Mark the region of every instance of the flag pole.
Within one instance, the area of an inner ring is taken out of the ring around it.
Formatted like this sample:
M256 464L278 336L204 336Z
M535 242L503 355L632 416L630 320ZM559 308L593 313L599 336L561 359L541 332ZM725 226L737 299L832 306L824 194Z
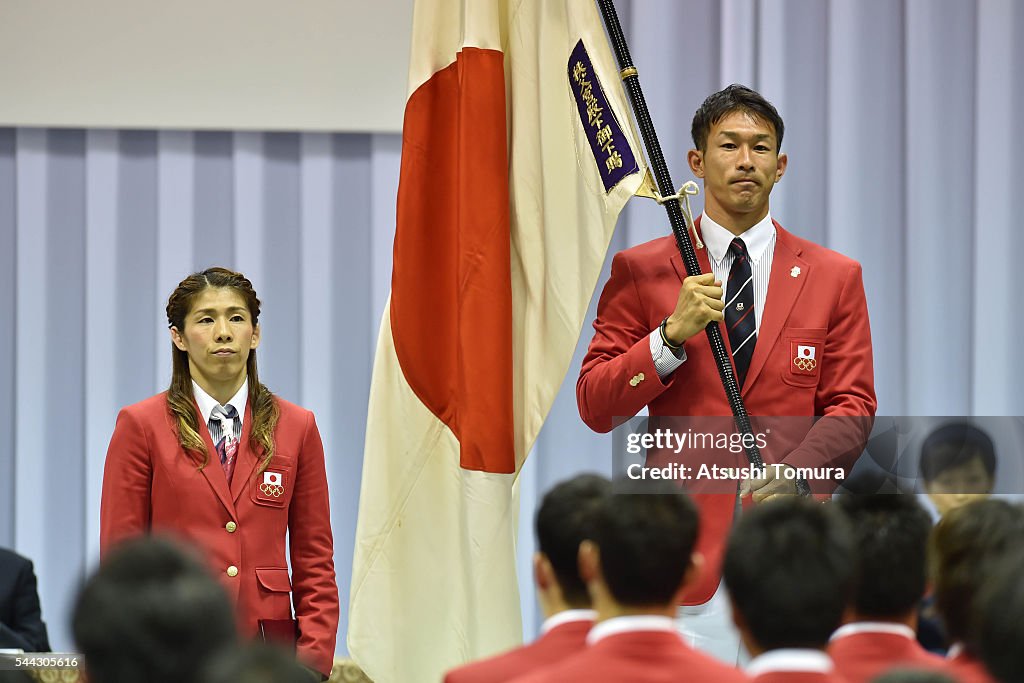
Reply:
M637 70L634 65L612 0L597 0L608 35L620 68L620 74L630 98L635 117L644 142L660 195L668 198L676 193L640 84ZM739 431L743 434L752 434L752 428L719 326L714 322L710 322L705 329L718 369L722 384L730 404ZM687 225L678 199L661 202L668 214L677 246L690 277L703 273L687 230ZM749 462L754 466L763 467L763 460L754 439L744 439Z

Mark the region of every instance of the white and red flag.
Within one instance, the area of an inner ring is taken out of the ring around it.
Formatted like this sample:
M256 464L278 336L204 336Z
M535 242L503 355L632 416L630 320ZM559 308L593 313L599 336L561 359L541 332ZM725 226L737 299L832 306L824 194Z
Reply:
M391 296L382 320L371 387L351 593L348 640L350 653L375 683L436 683L448 667L516 645L523 637L514 561L518 504L516 478L568 369L619 212L641 184L645 171L618 74L593 0L416 0L414 13L409 92L405 114Z

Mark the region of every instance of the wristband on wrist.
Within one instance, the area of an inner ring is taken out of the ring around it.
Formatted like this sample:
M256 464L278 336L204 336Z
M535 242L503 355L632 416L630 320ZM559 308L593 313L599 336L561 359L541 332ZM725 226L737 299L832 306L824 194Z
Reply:
M659 327L661 337L664 344L667 347L672 351L678 351L683 345L682 343L678 344L674 344L667 339L666 328L667 322L669 318L667 315L663 320Z

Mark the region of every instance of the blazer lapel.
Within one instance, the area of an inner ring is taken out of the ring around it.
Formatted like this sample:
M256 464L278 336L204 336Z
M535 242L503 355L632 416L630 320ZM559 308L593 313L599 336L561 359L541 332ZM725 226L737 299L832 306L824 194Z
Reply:
M230 488L231 500L236 501L245 489L246 485L259 462L258 454L254 452L249 445L252 428L251 402L247 402L243 423L243 427L236 456L236 461Z
M678 275L681 282L690 275L687 271L685 264L677 247L676 246L670 259ZM709 273L712 271L708 254L706 247L698 250L694 244L694 248L702 273ZM694 227L699 236L700 234L700 223L701 215L694 220ZM673 243L675 246L674 235L673 235Z
M702 273L713 273L710 261L709 253L706 247L698 250L695 245L695 251ZM681 282L688 274L687 269L677 248L672 255L671 260L679 276ZM720 322L716 324L718 325L730 362L732 358L731 349L727 332L724 323ZM700 230L700 223L701 215L694 220L694 226L698 233L702 237Z
M758 329L756 344L742 393L746 394L757 379L777 341L803 286L809 275L810 268L807 262L800 257L801 249L776 222L777 237L763 319Z
M208 464L200 470L226 509L234 516L235 512L226 477L207 425L202 419L202 414L196 402L196 414L200 423L199 430L204 440L209 458Z

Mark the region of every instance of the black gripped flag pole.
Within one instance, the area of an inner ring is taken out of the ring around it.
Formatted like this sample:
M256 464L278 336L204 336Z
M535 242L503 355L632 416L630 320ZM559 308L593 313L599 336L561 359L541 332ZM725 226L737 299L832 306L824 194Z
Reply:
M639 81L638 73L634 65L612 0L597 0L607 32L621 70L620 74L630 98L633 110L653 169L659 192L662 197L675 195L674 187ZM728 355L718 324L711 322L704 328L718 368L720 377L738 428L741 434L752 434L752 427ZM692 276L702 274L678 199L662 202L668 214L677 245L688 273ZM750 464L762 468L763 460L754 438L745 439L746 451Z

